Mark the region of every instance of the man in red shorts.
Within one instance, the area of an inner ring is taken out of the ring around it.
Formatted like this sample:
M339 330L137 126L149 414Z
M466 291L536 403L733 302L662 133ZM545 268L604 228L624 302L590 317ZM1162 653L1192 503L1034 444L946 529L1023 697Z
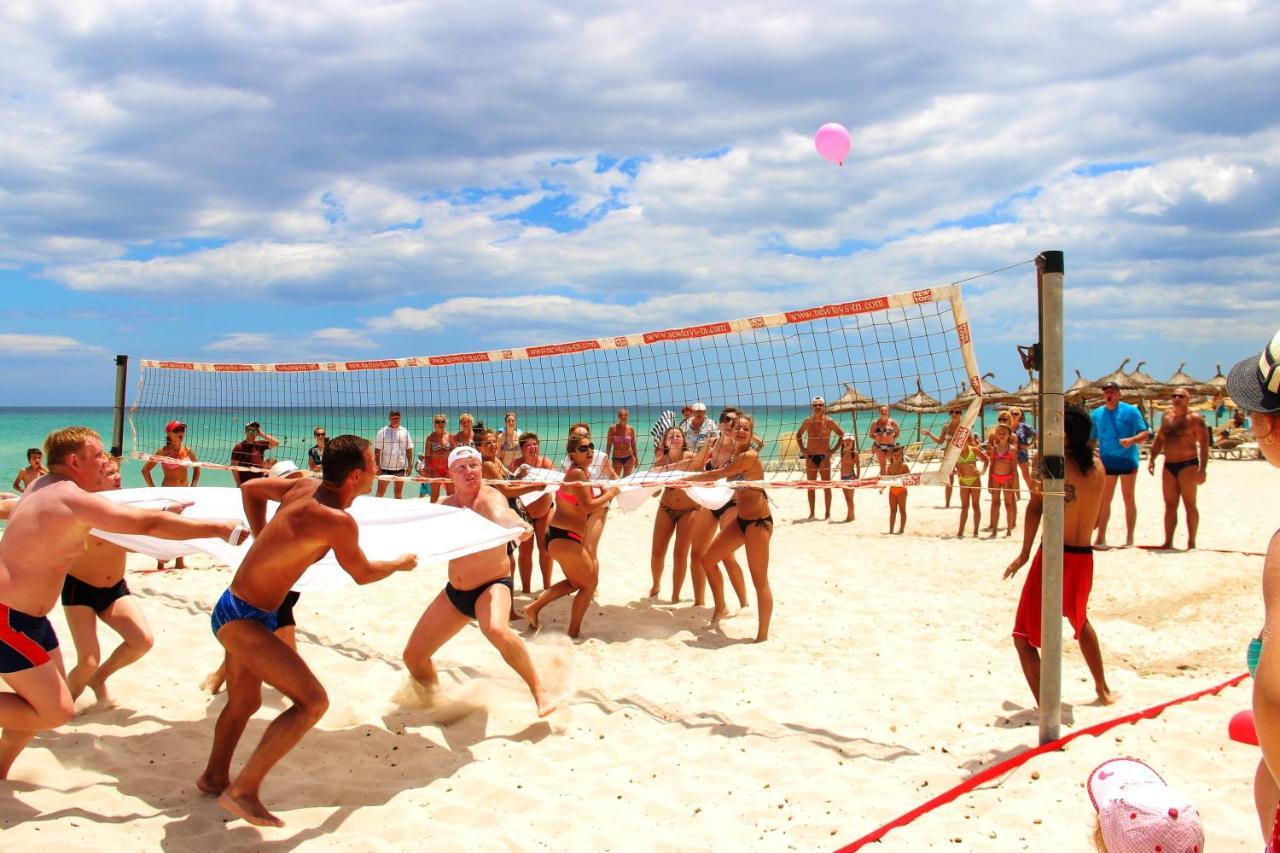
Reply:
M1066 442L1063 580L1063 613L1072 625L1083 656L1093 677L1099 704L1110 704L1115 700L1106 683L1097 635L1087 617L1087 604L1093 577L1093 552L1090 544L1106 484L1106 475L1090 436L1092 424L1089 416L1081 407L1068 405L1065 410ZM1040 673L1042 554L1038 549L1021 593L1012 637L1026 678L1038 705ZM1004 579L1012 578L1028 560L1042 514L1042 499L1037 482L1033 480L1024 525L1024 540L1020 554L1005 570Z

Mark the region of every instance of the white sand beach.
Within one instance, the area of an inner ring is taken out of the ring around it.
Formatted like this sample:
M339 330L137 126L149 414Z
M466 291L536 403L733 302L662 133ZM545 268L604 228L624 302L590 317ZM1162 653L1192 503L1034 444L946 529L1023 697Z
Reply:
M211 698L198 684L222 657L207 617L230 572L195 559L187 571L132 572L129 581L155 628L156 648L112 680L115 708L92 707L88 694L72 723L36 738L0 789L4 849L322 850L835 850L987 767L1037 744L1036 716L1009 636L1022 579L1000 580L1021 539L953 540L959 510L944 508L941 488L912 489L906 536L887 536L886 496L875 490L859 491L854 524L804 523L804 493L777 489L771 575L776 603L770 642L754 645L755 611L728 618L721 633L705 629L709 609L649 601L649 541L656 500L632 514L613 512L601 548L602 582L579 643L564 637L568 600L549 607L533 645L535 660L568 695L567 709L540 721L527 691L473 625L448 644L437 659L453 701L431 710L395 704L406 683L399 651L422 609L445 582L442 565L346 592L306 594L296 609L302 653L329 691L332 706L322 721L266 780L262 798L288 825L262 831L232 817L195 789L224 697ZM1075 642L1065 639L1063 734L1201 690L1245 671L1245 647L1262 623L1259 557L1280 517L1279 478L1262 462L1213 462L1202 490L1201 551L1122 549L1098 554L1091 610L1118 704L1100 707ZM891 832L877 850L1087 850L1093 812L1083 785L1092 767L1117 754L1142 758L1196 801L1211 851L1261 849L1250 790L1259 750L1227 740L1227 720L1250 703L1250 682L1034 759L997 781ZM1159 544L1163 510L1157 477L1139 474L1139 544ZM282 702L270 689L232 767L238 767ZM60 609L52 615L68 658L74 654ZM1122 540L1123 511L1117 496L1110 539Z

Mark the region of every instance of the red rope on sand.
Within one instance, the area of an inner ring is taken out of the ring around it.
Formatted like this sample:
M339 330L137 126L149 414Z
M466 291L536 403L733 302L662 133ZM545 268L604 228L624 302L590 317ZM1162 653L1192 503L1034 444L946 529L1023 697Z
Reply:
M940 795L913 809L869 834L839 849L836 853L851 853L869 843L881 840L891 829L907 825L926 813L954 800L982 784L1022 765L1035 756L1058 749L1073 740L1084 735L1098 736L1115 727L1125 723L1134 723L1141 719L1153 718L1169 707L1218 693L1224 689L1238 684L1250 676L1246 672L1216 686L1118 718L1081 729L1066 736L1034 748L983 770Z

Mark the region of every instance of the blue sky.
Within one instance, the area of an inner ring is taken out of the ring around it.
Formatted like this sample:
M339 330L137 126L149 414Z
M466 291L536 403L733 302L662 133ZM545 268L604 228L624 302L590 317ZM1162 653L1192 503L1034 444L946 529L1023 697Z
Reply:
M173 3L105 1L6 5L0 12L0 282L5 309L0 316L0 399L7 405L109 404L114 380L113 357L269 361L422 355L595 337L801 307L960 280L1059 248L1067 255L1067 366L1098 377L1128 356L1162 379L1184 362L1199 377L1258 350L1280 324L1280 204L1280 6L1255 2L969 3L634 4L616 3ZM1035 338L1034 280L1027 267L965 286L981 365L1009 388L1023 382L1013 345ZM844 122L855 140L843 169L827 164L813 150L812 133L826 121Z

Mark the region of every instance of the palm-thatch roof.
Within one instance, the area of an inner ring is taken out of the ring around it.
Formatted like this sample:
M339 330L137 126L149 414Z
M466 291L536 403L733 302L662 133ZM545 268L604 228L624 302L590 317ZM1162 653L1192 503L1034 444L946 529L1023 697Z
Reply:
M866 411L878 408L878 404L859 393L851 384L845 383L845 393L837 400L827 406L828 413L834 413Z

